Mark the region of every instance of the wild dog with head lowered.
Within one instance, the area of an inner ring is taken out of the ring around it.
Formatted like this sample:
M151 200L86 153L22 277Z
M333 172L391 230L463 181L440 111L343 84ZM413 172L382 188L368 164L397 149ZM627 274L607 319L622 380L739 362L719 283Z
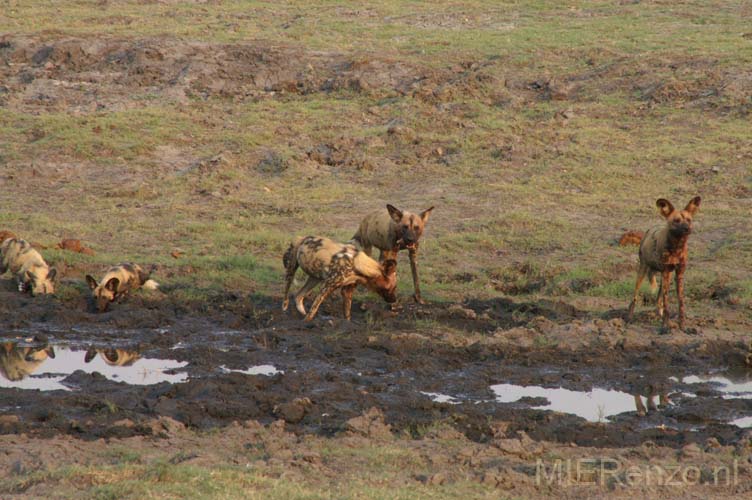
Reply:
M124 263L111 267L106 271L105 275L99 283L90 275L86 275L86 280L92 292L92 297L98 311L103 312L107 309L110 303L128 294L131 290L135 290L142 287L148 289L154 290L158 288L158 283L148 278L153 270L146 271L137 264L129 263Z
M692 231L693 217L699 208L701 200L700 196L695 196L683 210L677 210L668 200L661 198L655 202L661 214L666 220L666 224L653 227L641 238L639 253L639 266L633 299L629 306L628 321L632 321L641 283L647 274L654 291L656 287L656 275L660 273L662 278L657 295L658 314L662 317L662 331L666 333L669 329L668 293L670 288L670 274L675 271L677 292L679 307L679 328L684 330L685 315L684 292L684 275L688 259L688 238Z
M371 256L373 246L380 250L379 261L396 260L398 251L408 249L414 287L414 301L423 304L418 279L417 260L419 240L424 230L433 206L418 214L400 210L387 203L386 210L380 210L367 215L362 221L358 230L353 237L353 241L362 248L367 255Z
M24 240L15 238L4 239L0 247L0 276L9 270L16 277L19 292L30 291L32 295L45 294L54 294L54 279L56 275L56 269L48 266L39 252Z
M289 292L295 273L300 266L309 277L308 280L296 295L295 300L297 310L309 321L314 318L322 302L335 290L341 289L344 317L350 321L352 297L356 285L362 284L382 296L386 302L392 303L396 301L396 263L393 259L379 263L352 245L339 243L323 237L308 236L298 238L291 243L283 258L286 271L286 283L283 310L287 310L289 303ZM313 288L322 281L325 282L307 314L303 301Z

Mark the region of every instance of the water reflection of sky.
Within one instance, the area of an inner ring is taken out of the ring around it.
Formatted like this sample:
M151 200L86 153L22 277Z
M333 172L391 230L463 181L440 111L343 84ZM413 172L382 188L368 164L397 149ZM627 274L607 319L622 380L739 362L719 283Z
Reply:
M592 422L597 422L611 416L636 409L634 396L623 392L596 388L589 392L576 391L560 388L546 388L538 386L522 386L510 384L498 384L491 386L491 390L496 394L496 401L503 403L515 402L524 397L536 398L541 397L548 400L549 404L533 407L534 409L549 410L576 415Z
M715 384L716 389L723 393L722 397L725 399L752 399L752 381L745 376L739 381L734 381L727 377L720 375L713 375L699 376L694 375L683 377L682 382L686 384L711 383Z

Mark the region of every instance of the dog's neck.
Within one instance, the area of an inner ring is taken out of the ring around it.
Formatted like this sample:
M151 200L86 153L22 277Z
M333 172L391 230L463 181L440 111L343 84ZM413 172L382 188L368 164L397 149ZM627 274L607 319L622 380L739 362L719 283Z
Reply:
M668 231L666 243L667 247L666 250L670 253L675 253L679 251L687 249L689 234L681 236L675 236L669 231Z

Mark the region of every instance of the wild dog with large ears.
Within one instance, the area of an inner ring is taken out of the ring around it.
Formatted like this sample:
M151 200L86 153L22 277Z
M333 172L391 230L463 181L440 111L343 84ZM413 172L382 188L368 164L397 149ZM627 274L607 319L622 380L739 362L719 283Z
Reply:
M126 295L131 291L142 287L148 289L154 290L158 288L158 283L153 280L149 279L152 270L146 271L138 265L131 263L125 263L109 268L99 284L90 274L86 276L87 283L92 291L92 297L95 303L96 309L100 312L105 312L110 303Z
M402 211L387 203L385 210L380 210L367 215L362 221L352 240L362 248L364 252L370 256L374 246L380 250L379 261L392 260L396 261L399 250L408 249L414 288L414 301L423 304L419 284L417 265L419 242L431 213L434 208L433 206L417 214L406 211Z
M660 274L662 279L657 294L657 303L658 313L662 318L662 332L669 332L668 294L670 287L670 274L675 271L677 292L679 307L679 328L684 330L685 315L684 292L684 275L688 259L688 238L692 231L693 218L699 208L701 200L700 196L695 196L683 210L678 210L667 200L662 198L655 201L661 215L667 220L665 224L655 226L646 232L640 243L639 254L639 266L633 299L629 307L628 321L632 320L640 286L646 275L648 276L653 290L657 288L656 275Z
M19 292L30 291L32 295L49 294L54 294L54 280L56 276L56 269L49 267L39 252L35 249L25 240L13 238L7 238L0 245L0 276L8 270L16 276Z

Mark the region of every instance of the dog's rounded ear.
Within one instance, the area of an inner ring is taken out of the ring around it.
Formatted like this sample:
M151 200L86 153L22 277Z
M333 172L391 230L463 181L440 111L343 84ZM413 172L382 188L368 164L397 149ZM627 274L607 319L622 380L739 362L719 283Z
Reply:
M57 271L54 267L49 270L47 275L47 279L51 281L55 279Z
M389 259L384 261L383 265L384 273L383 271L384 276L388 276L393 274L396 273L397 265L397 261L393 259Z
M88 363L92 361L96 355L97 354L97 350L93 347L92 347L87 350L87 351L84 358L85 363Z
M401 222L403 215L402 211L401 211L395 207L387 203L386 207L389 213L389 214L394 222L399 223Z
M90 275L86 275L85 279L90 289L93 290L97 288L98 284L96 280Z
M691 200L690 201L684 209L692 215L696 213L699 208L701 202L701 198L700 196L696 196Z
M434 208L434 206L431 206L431 207L427 209L420 213L420 216L424 224L426 223L429 217L431 212Z
M115 292L117 291L120 282L118 278L112 278L105 284L105 288L110 291Z
M674 210L673 205L666 199L661 198L656 201L656 205L659 209L662 216L667 218Z

